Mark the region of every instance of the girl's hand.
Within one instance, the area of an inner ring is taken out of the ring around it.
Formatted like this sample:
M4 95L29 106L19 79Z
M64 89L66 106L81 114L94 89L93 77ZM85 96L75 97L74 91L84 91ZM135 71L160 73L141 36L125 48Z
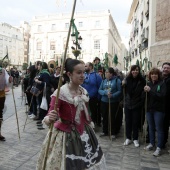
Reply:
M145 93L146 92L149 92L150 91L150 87L146 85L144 88Z
M59 109L56 110L58 111L53 110L48 113L50 123L51 122L55 122L56 120L57 118L58 120L58 113Z

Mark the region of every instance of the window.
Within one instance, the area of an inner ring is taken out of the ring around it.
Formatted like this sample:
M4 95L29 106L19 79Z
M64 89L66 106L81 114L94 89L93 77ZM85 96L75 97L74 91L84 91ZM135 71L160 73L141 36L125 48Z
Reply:
M54 24L52 24L51 29L52 31L56 30L56 25Z
M55 50L55 43L56 42L52 41L50 43L50 50Z
M42 31L42 25L38 25L38 32Z
M137 47L135 50L135 56L137 56L138 52Z
M79 22L79 27L83 27L83 22Z
M37 42L37 50L41 50L42 48L42 42Z
M100 49L100 40L95 40L94 43L94 49Z
M65 23L65 29L68 29L69 27L69 23Z
M147 27L145 33L145 38L148 38L149 36L149 27Z
M100 27L100 21L96 21L95 23L95 27Z

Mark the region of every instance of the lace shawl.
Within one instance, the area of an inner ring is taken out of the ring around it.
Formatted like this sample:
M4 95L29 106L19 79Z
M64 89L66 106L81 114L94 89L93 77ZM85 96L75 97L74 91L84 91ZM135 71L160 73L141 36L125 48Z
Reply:
M71 95L69 90L68 83L66 83L66 84L62 86L60 90L59 99L60 99L64 101L74 105L74 106L78 108L76 110L75 123L76 121L79 125L80 123L80 121L81 111L84 110L87 122L88 121L90 121L90 120L87 108L85 104L85 103L89 101L89 96L87 92L83 87L79 86L80 92L81 90L81 95L76 96L73 98L72 99L72 95ZM57 92L57 90L55 90L53 94L52 95L52 96L56 96Z

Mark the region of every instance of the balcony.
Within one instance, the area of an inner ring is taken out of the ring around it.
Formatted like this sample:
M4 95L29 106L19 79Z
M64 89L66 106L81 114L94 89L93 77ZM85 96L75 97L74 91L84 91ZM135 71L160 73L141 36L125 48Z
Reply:
M142 27L143 23L143 19L141 19L140 24Z
M144 42L148 41L148 38L145 37L145 39L144 37L142 41Z
M149 15L149 9L145 12L145 16L148 17Z

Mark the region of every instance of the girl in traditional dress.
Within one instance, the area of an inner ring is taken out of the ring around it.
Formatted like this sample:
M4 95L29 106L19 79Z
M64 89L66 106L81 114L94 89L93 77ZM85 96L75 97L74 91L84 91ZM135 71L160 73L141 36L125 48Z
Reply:
M57 114L54 108L55 103L57 90L53 93L50 105L49 113L43 120L46 125L50 125L54 121L55 121L48 154L46 169L49 170L96 170L106 170L105 159L102 151L98 143L98 141L92 128L92 124L91 119L88 113L87 104L89 97L87 92L84 88L80 86L84 80L84 76L85 66L79 60L71 59L67 59L65 65L65 69L70 81L61 87L59 96L57 110ZM45 150L46 150L49 137L49 133L48 133L42 147L38 161L37 166L37 170L42 170L42 166L44 161L45 155Z

